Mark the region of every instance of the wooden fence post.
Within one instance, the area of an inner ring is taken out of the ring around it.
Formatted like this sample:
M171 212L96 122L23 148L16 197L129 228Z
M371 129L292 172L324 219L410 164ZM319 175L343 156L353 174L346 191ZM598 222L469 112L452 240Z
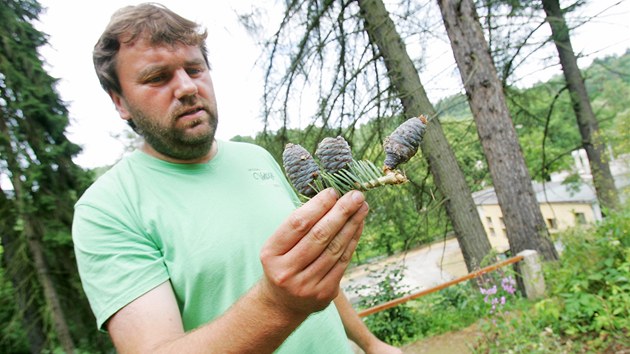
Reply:
M525 291L525 296L529 299L537 299L545 296L545 290L546 292L544 276L542 269L542 264L538 253L534 250L525 250L517 254L523 256L523 260L517 264L522 279Z

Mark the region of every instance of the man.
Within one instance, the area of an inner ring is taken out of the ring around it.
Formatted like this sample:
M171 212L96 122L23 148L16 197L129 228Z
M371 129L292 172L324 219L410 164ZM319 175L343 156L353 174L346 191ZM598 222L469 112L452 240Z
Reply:
M349 353L348 336L368 353L402 353L399 349L385 344L368 331L338 287L359 239L368 207L361 192L351 192L339 198L333 190L325 190L301 206L276 163L266 151L254 145L215 140L217 110L205 47L206 32L201 32L198 25L155 3L121 8L113 17L94 49L94 63L99 80L121 116L145 139L141 148L119 162L89 188L76 204L73 237L82 283L96 317L99 329L108 331L118 352L237 353Z

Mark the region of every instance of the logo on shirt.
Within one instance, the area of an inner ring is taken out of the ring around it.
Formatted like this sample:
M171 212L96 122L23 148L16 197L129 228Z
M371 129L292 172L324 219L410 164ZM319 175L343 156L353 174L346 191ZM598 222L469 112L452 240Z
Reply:
M261 183L266 184L277 184L276 177L276 176L273 172L257 169L250 169L249 172L250 172L253 179Z

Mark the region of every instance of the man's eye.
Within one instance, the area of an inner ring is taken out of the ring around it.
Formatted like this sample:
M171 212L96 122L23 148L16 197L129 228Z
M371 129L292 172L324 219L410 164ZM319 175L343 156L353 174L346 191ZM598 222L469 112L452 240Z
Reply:
M151 77L146 80L146 83L153 84L162 82L164 80L164 76L162 75L158 75L160 76L155 76Z
M186 70L188 74L192 76L197 75L203 72L203 69L197 68L190 68Z

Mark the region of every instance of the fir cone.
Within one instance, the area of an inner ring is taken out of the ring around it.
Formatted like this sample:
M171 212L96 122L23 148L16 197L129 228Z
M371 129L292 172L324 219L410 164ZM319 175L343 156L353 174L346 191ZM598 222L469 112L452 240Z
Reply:
M315 153L318 158L323 169L327 172L332 174L348 166L353 160L352 153L349 145L343 137L339 136L335 138L328 137L323 139L319 144Z
M308 197L315 196L316 192L310 185L313 181L319 177L319 168L308 151L298 144L289 143L285 147L282 158L285 171L289 180L298 192Z
M426 128L427 120L423 114L418 117L410 118L395 129L391 135L385 139L383 146L386 154L384 165L385 170L395 170L397 166L410 160L416 154Z

